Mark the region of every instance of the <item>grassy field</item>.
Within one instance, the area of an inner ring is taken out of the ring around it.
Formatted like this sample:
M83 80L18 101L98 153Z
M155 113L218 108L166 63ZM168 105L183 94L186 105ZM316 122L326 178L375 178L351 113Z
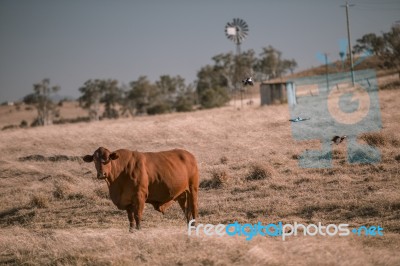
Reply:
M382 159L378 164L351 165L347 163L345 144L333 147L333 169L304 169L298 167L298 155L305 150L319 147L319 141L296 142L292 138L287 105L260 107L257 103L238 110L233 106L195 112L119 119L90 123L67 124L25 129L13 129L0 132L0 146L2 153L0 161L0 264L36 264L155 265L283 265L400 265L400 111L400 90L387 90L379 92L383 129L379 132L360 136L359 141L375 145L381 151ZM201 176L201 189L199 195L199 223L228 223L236 221L243 223L311 223L333 224L349 223L350 227L378 225L384 228L384 236L313 237L309 236L289 237L285 242L280 238L258 236L248 242L242 237L225 237L188 236L183 214L176 203L164 216L147 204L141 230L129 234L126 213L117 209L109 199L105 182L96 180L94 166L79 159L86 154L92 154L100 145L112 150L123 148L141 151L156 151L177 148L187 149L197 157ZM9 121L1 114L1 124L19 124L20 121ZM1 107L16 112L13 107Z

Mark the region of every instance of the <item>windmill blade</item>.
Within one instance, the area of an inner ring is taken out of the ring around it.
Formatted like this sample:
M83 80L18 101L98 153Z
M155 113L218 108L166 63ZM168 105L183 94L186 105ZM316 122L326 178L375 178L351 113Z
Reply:
M225 31L227 38L233 41L238 44L239 44L247 37L248 33L248 27L247 23L243 20L239 18L234 18L232 22L228 22L225 27Z

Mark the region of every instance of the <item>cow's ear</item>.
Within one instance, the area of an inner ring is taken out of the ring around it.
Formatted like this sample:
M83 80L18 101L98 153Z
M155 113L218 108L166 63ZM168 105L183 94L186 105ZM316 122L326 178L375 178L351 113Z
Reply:
M110 160L115 160L119 158L119 156L114 152L110 154L109 157Z
M84 161L89 163L92 162L93 162L93 155L85 155L83 158Z

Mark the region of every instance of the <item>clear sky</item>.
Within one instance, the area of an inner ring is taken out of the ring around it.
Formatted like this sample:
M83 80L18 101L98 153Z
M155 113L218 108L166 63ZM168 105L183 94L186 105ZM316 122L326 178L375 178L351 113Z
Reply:
M344 2L340 0L201 0L150 0L144 1L122 0L0 0L0 102L17 100L33 91L33 84L49 77L52 85L61 85L60 95L79 97L78 89L87 79L104 78L113 78L125 84L137 79L141 75L145 75L154 82L162 75L181 75L188 84L194 81L201 67L212 63L211 57L220 53L235 52L235 45L225 37L224 26L236 17L244 19L249 26L249 35L242 45L242 50L254 49L258 56L264 46L272 45L282 52L284 58L297 60L300 70L320 64L316 57L317 52L327 52L332 59L339 59L339 40L347 37ZM374 32L379 34L388 31L395 22L400 20L400 0L353 0L354 7L349 8L352 38L353 43L364 34Z

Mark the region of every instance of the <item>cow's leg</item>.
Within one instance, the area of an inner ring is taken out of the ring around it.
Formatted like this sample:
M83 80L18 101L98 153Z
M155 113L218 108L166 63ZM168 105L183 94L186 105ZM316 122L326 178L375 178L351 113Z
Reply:
M160 207L160 202L151 201L147 201L146 203L150 203L156 211L157 211L161 212Z
M188 191L184 191L177 199L180 206L184 213L185 217L187 221L188 224L190 220L190 208L188 200Z
M188 201L192 216L192 219L196 219L198 215L198 186L193 185L189 187L189 199Z
M136 229L140 230L140 223L142 216L144 208L145 201L144 197L143 197L138 193L134 200L133 209L134 218L136 223Z
M159 206L158 212L159 210L163 215L167 209L168 208L175 202L172 200L170 201L169 201Z
M129 231L132 232L133 232L133 206L128 206L126 210L128 215L129 225Z

